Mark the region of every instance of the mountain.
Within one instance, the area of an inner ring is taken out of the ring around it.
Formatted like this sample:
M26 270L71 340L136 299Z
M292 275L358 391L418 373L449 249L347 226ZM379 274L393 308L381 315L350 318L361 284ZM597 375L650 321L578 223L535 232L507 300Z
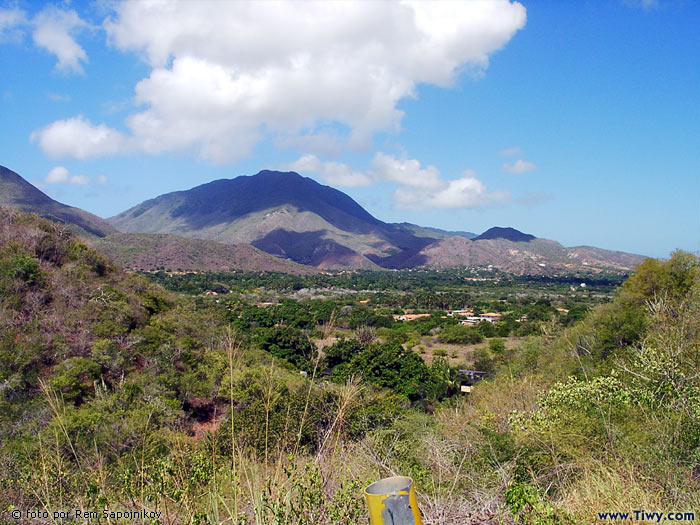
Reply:
M492 227L483 233L471 239L475 241L480 240L486 240L503 239L514 242L528 242L535 239L536 237L529 234L525 234L513 228L509 227L504 228L500 227Z
M13 171L0 165L0 206L6 206L19 209L26 212L36 213L40 216L62 223L72 225L80 233L102 237L116 231L107 221L83 210L65 205L49 197Z
M513 228L493 227L479 235L464 231L449 231L406 223L389 224L375 218L344 193L293 172L261 171L257 175L218 180L184 191L169 193L144 202L106 221L85 211L62 204L50 198L13 171L0 166L0 206L14 207L66 224L87 237L94 246L127 267L148 270L163 268L197 271L238 269L306 273L324 269L363 269L431 267L491 267L514 274L540 274L605 271L610 270L629 271L643 260L643 256L585 246L567 248L556 242L520 232Z
M556 274L565 274L579 272L630 271L645 259L645 256L588 247L578 247L568 248L554 241L520 233L530 240L512 241L504 238L484 239L475 238L471 240L460 237L451 237L439 240L427 246L406 263L410 265L421 265L440 268L464 266L471 267L491 267L509 273L521 275Z
M512 273L548 274L562 272L618 270L627 271L643 260L642 256L585 247L566 248L555 241L540 239L512 228L493 227L479 235L464 231L457 232L424 227L409 223L388 224L375 218L344 193L293 172L265 171L254 175L214 181L188 190L169 193L144 202L110 219L110 223L123 232L171 234L233 245L247 244L280 258L323 269L360 268L372 269L387 268L489 266Z
M167 233L231 244L249 244L279 257L322 268L363 268L394 267L435 240L421 237L376 219L346 194L293 172L265 171L254 175L214 181L188 190L169 193L144 202L110 219L110 223L122 232Z
M449 231L431 227L426 227L406 222L394 223L392 225L401 230L419 237L424 237L436 239L441 239L453 236L463 237L468 239L472 239L478 235L476 233L464 231Z
M90 244L99 251L107 255L120 265L129 269L151 271L162 269L187 272L192 271L218 271L243 270L280 272L301 275L316 273L318 269L280 259L246 244L227 245L211 241L181 237L169 234L117 233L102 238L91 240Z

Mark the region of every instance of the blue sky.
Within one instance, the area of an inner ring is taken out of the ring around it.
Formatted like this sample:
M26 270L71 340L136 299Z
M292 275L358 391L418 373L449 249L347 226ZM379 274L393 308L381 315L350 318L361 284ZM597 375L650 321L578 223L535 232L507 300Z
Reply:
M697 37L700 3L692 1L513 2L494 0L485 2L409 3L207 2L56 2L0 2L0 126L0 161L60 201L108 217L159 194L266 169L292 169L343 190L382 220L478 232L493 226L509 226L571 246L582 244L664 257L676 248L700 251L700 41Z

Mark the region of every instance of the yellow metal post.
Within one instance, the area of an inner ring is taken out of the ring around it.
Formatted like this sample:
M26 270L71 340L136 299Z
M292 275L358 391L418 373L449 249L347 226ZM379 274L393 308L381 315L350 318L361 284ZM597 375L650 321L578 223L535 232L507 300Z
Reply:
M372 484L365 489L365 498L369 507L370 525L422 525L415 492L412 479L404 476L396 476L382 479Z

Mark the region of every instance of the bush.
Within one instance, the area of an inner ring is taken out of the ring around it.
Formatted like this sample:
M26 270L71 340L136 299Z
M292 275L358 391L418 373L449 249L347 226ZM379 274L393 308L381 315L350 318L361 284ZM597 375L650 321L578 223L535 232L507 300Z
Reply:
M483 347L475 348L474 355L474 363L473 365L475 370L486 372L488 376L493 376L495 369L495 365L494 361L491 356L489 350Z
M271 328L258 330L255 340L261 348L277 358L283 359L291 363L301 370L311 372L313 367L312 360L316 353L316 348L307 336L301 330L286 326L276 326Z
M98 379L100 374L100 366L91 359L80 357L76 357L66 360L57 367L52 383L53 387L63 394L64 399L80 404L88 395L93 392L93 382Z
M350 362L353 357L364 350L365 346L355 339L342 339L333 345L325 348L324 347L325 359L324 363L326 367L331 369L340 364Z
M483 341L483 335L474 327L462 325L446 326L437 338L441 343L450 344L475 344Z
M420 356L396 343L389 343L385 344L376 344L355 355L343 372L343 376L337 377L342 381L347 380L350 374L358 373L363 375L364 379L373 384L396 391L404 395L412 401L429 398L435 398L440 388L439 382L431 375L427 366Z

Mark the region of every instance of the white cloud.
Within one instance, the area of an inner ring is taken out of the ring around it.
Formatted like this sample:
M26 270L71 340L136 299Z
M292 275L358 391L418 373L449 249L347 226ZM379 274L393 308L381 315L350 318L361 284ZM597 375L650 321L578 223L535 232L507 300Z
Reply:
M99 175L97 178L96 182L99 184L103 185L108 183L108 178L104 175Z
M57 69L64 72L83 73L81 62L86 63L88 59L86 52L74 39L73 33L87 25L74 10L65 11L53 6L48 6L33 18L34 29L32 34L35 45L45 49L56 56L58 60Z
M20 41L23 34L22 27L26 22L26 16L25 12L17 8L10 8L8 9L0 9L0 42L13 41Z
M510 199L509 193L502 191L488 192L484 183L477 178L474 170L465 170L462 177L450 180L438 179L439 185L429 188L412 185L401 185L395 191L393 195L394 200L399 208L424 209L462 209L480 207L495 202L506 201ZM396 177L390 180L398 180Z
M377 182L391 182L399 184L392 196L398 208L425 209L461 209L478 207L492 203L510 200L510 195L505 191L488 192L484 183L477 178L474 170L466 170L460 178L449 180L441 178L439 170L433 166L423 167L417 159L398 159L391 155L379 152L373 157L371 170L365 173L354 170L346 164L335 162L325 162L313 155L305 155L284 167L303 174L314 173L318 175L331 185L344 186L367 186Z
M439 177L439 170L432 165L422 168L420 162L415 159L407 159L403 160L397 159L393 156L378 152L375 156L372 163L375 175L378 179L393 181L405 186L420 189L439 189L445 184Z
M397 182L400 186L393 192L393 198L397 206L401 208L424 209L436 208L441 209L461 209L479 207L493 202L509 200L509 196L507 192L498 191L489 193L484 183L476 177L476 173L472 170L465 170L461 178L447 180L441 178L439 170L433 166L422 167L419 161L415 159L397 159L393 156L378 152L373 159L374 178L380 180Z
M534 163L520 159L513 162L507 162L502 165L501 170L505 172L515 174L519 174L535 170L536 166Z
M90 178L84 175L73 175L68 180L69 184L78 185L86 185L90 183Z
M314 155L309 154L301 157L297 160L287 165L286 168L303 174L308 173L313 173L317 174L327 183L334 186L351 187L364 186L368 186L372 184L372 180L368 175L352 170L347 164L331 161L322 161Z
M352 148L368 147L375 132L398 132L403 114L397 107L400 100L415 96L418 83L449 87L463 70L483 71L488 67L489 55L503 47L526 22L526 10L521 4L507 0L368 2L328 1L304 1L228 2L203 0L195 2L120 2L104 25L110 42L118 49L140 53L153 69L135 88L135 102L146 107L125 121L140 150L153 154L170 151L190 151L213 162L230 162L249 155L254 145L265 137L281 137L293 144L295 137L314 137L330 125L347 131L346 145ZM115 153L98 149L94 155Z
M521 148L516 146L517 147L512 147L503 149L498 152L502 156L511 156L516 155L522 153L522 152Z
M61 166L56 166L49 171L44 181L45 183L50 184L59 184L68 182L69 171L65 167Z
M81 159L127 152L131 150L130 141L125 135L104 125L94 125L80 114L78 117L56 121L45 127L31 133L30 138L31 142L38 142L43 151L50 157L55 158L71 157Z
M90 178L84 175L70 175L69 170L62 166L56 166L51 169L43 180L44 183L49 184L60 184L83 185L91 184Z

